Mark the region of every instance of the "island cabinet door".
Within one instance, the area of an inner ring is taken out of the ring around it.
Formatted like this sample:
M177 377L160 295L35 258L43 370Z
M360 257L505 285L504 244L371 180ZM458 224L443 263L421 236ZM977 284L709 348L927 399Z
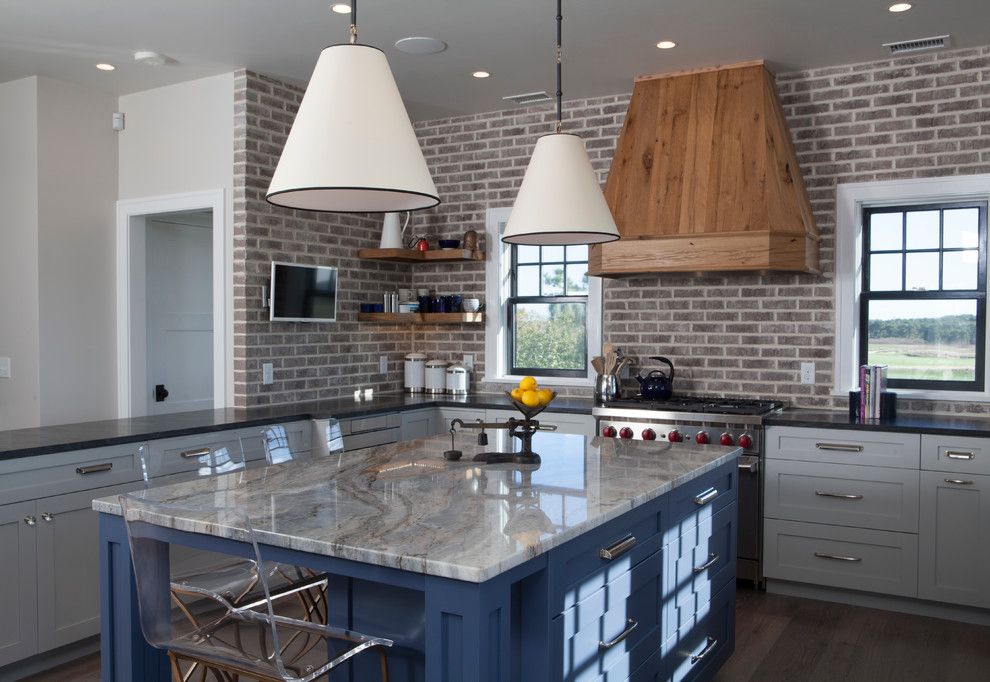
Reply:
M24 502L0 506L0 547L4 553L0 565L0 667L36 653L37 649L36 531L37 525L35 502Z
M990 606L990 476L937 472L922 472L921 520L919 540L920 551L918 596L926 599L986 608Z
M681 682L710 679L732 653L735 642L735 581L731 581L711 601L707 608L681 627L676 634L665 642L662 649L663 665L663 679L672 682Z

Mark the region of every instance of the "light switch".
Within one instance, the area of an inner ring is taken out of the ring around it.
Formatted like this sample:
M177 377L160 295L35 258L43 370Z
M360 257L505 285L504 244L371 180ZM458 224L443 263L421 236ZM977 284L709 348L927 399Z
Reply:
M272 384L274 379L273 374L273 363L263 363L263 384Z
M472 370L474 369L474 354L464 354L462 363L467 369Z
M800 369L800 384L815 384L816 363L812 362L802 362Z
M11 359L8 357L0 357L0 378L11 378Z

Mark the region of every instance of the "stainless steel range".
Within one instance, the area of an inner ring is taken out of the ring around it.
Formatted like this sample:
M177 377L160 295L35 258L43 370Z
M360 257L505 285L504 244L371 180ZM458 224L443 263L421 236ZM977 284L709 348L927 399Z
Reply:
M593 409L600 436L627 439L664 441L672 443L689 442L741 447L745 452L740 458L737 563L737 576L762 584L763 578L761 567L762 545L762 511L761 458L763 451L763 421L766 416L783 408L782 402L706 397L684 397L655 402L638 398L614 400Z

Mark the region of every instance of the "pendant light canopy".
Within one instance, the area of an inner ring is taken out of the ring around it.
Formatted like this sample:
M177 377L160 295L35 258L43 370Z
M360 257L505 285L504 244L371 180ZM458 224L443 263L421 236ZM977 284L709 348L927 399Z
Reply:
M424 209L440 204L438 194L384 53L377 48L356 43L356 0L352 0L350 43L328 46L320 55L287 139L267 194L269 203L294 209L340 212L382 212Z
M562 62L561 55L562 21L561 0L557 1L557 45L556 58L557 80L557 112L556 133L541 137L537 142L502 237L502 242L529 245L569 245L603 243L619 239L618 231L581 138L575 135L561 132L562 112Z

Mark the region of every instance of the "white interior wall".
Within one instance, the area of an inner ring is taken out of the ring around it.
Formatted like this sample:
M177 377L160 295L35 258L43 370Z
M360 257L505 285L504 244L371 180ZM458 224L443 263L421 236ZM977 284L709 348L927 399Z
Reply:
M35 426L40 423L39 369L38 236L37 78L33 77L0 84L0 204L4 209L0 239L0 356L11 358L12 378L0 378L0 429Z

